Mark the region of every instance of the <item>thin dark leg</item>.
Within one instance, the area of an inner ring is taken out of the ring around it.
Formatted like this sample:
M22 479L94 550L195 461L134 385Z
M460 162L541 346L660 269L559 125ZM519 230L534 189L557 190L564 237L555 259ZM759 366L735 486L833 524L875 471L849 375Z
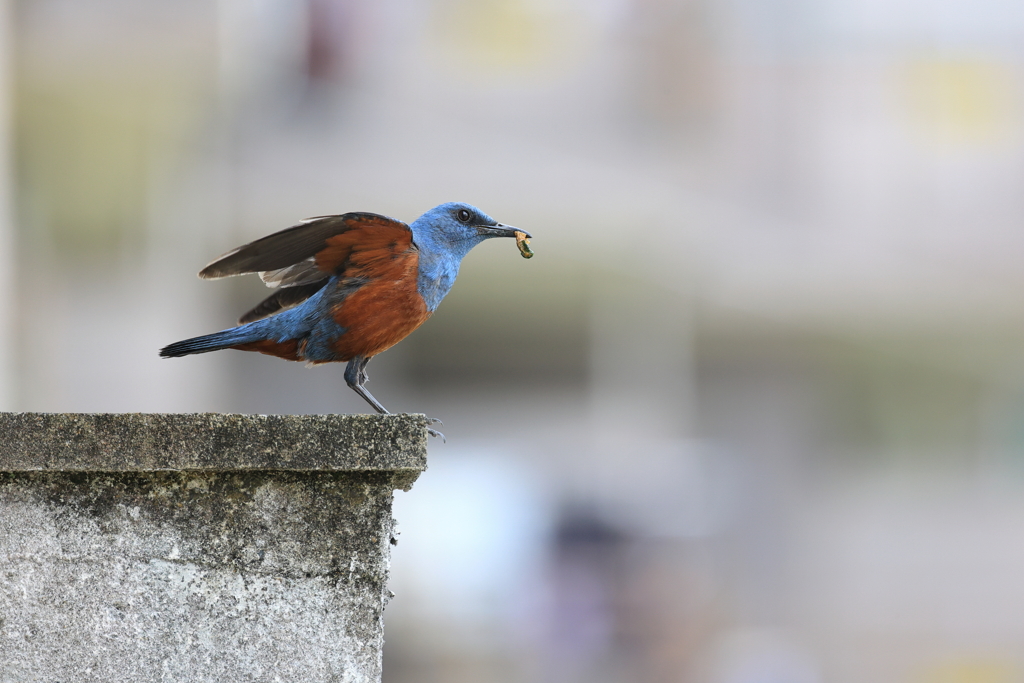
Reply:
M391 414L372 395L363 385L368 380L368 376L365 371L365 367L371 358L355 357L348 362L345 372L346 383L374 408L380 414ZM441 438L446 441L443 434L429 427L427 432L432 436ZM440 420L430 419L434 423L440 423Z
M345 376L346 383L374 408L379 414L390 414L389 411L382 406L363 385L369 379L364 369L371 358L355 357L346 365Z

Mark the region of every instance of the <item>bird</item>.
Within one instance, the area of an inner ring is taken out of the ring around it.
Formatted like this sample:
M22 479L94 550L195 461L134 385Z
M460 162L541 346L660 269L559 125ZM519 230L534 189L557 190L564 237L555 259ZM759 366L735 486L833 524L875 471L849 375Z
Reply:
M448 202L432 208L410 224L380 214L360 212L314 217L225 253L200 271L200 279L216 279L255 272L275 292L239 318L237 327L172 343L159 350L160 357L169 358L229 349L252 351L312 365L347 361L344 377L347 384L379 414L390 413L365 387L369 360L405 338L431 316L456 281L462 259L479 243L495 237L515 237L522 251L528 232L500 223L469 203ZM444 436L430 428L433 436Z

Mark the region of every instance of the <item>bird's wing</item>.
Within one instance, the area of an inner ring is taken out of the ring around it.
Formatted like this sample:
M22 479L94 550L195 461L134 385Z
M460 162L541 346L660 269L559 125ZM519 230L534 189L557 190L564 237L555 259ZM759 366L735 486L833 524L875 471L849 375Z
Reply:
M267 317L273 314L301 303L314 294L324 286L325 280L321 280L310 284L281 287L259 304L239 318L238 323L240 325Z
M330 275L319 270L316 265L315 257L310 257L289 267L259 272L259 276L268 287L292 287L327 279Z
M259 273L269 286L295 286L307 284L341 274L353 250L361 250L379 243L405 243L405 249L411 242L412 234L409 226L400 221L372 213L349 213L341 215L316 217L240 247L220 256L200 271L199 276L204 279L213 279L249 273Z
M349 213L341 215L317 217L250 243L224 254L204 268L199 275L206 280L257 272L267 285L280 289L238 319L240 324L260 319L296 305L313 295L334 275L353 278L371 278L374 264L395 253L408 250L412 243L412 232L407 224L384 216L368 213Z

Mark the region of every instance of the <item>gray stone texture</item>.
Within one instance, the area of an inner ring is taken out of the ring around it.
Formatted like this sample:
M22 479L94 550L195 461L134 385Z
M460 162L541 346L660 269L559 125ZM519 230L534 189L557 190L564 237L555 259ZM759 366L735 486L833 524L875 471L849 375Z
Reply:
M419 416L70 415L0 414L0 682L17 681L379 681L390 542L393 538L392 500L394 488L408 488L425 466L426 419Z

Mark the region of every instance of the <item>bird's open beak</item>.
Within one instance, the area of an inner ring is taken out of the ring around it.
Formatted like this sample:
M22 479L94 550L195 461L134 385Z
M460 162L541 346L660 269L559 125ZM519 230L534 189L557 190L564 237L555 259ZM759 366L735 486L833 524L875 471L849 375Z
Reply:
M525 234L527 238L533 237L525 231L511 226L504 225L500 223L492 226L479 225L475 226L480 235L488 237L506 237L515 238L517 231Z

